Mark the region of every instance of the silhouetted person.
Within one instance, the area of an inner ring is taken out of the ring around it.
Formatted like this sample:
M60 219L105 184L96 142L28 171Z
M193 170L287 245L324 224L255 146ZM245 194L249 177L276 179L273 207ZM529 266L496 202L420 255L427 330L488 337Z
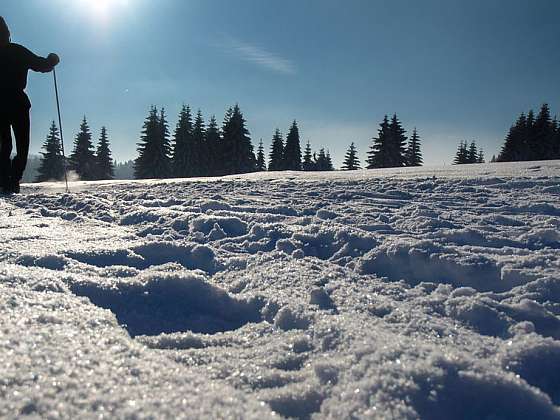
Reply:
M9 27L1 16L0 18L0 187L4 193L19 193L19 184L27 163L30 139L30 112L31 104L25 92L28 71L49 72L60 62L57 54L51 54L46 58L39 57L21 45L11 43ZM12 150L12 139L11 132L12 128L15 136L17 153L13 161L9 160Z

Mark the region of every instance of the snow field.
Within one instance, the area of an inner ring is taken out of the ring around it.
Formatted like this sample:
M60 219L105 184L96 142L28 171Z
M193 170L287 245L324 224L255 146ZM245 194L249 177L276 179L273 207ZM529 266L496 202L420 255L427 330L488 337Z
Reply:
M207 180L98 183L73 183L71 194L60 193L57 185L24 186L24 195L0 200L0 410L0 417L35 416L57 418L132 417L187 418L200 417L255 418L284 417L307 418L560 418L560 188L560 162L469 166L461 168L429 168L325 174L271 173Z

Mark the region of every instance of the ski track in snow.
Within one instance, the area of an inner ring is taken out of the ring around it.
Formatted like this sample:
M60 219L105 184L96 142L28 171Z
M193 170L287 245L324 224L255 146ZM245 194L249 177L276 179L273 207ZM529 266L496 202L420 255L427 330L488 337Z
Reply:
M560 161L337 173L269 173L211 179L71 184L72 193L66 195L57 183L23 187L24 195L0 199L0 417L37 416L52 418L267 418L275 416L306 418L519 418L560 419Z

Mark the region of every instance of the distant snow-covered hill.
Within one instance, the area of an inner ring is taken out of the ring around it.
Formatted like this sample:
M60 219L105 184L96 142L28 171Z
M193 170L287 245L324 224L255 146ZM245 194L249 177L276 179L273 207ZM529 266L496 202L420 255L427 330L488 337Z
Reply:
M36 416L45 417L269 418L275 415L299 418L458 418L559 419L560 411L560 161L323 173L266 173L207 179L148 181L74 182L68 195L60 183L24 185L22 196L0 198L0 329L0 417Z

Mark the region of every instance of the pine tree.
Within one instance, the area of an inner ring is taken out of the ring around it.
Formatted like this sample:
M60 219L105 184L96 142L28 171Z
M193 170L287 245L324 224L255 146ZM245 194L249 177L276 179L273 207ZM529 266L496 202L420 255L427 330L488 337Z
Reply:
M321 148L318 153L314 158L316 171L323 171L327 170L327 163L325 149Z
M81 180L94 180L96 177L96 160L93 149L92 138L91 132L85 116L80 126L80 130L74 142L74 149L69 159L69 165L71 170L75 171Z
M524 160L526 152L525 142L527 133L527 117L522 113L514 125L510 129L500 153L497 159L501 162L508 162Z
M257 166L256 171L261 172L266 171L266 164L265 159L264 148L262 138L259 143L258 151L257 156Z
M61 143L58 128L53 120L49 133L43 146L44 152L41 153L42 156L40 165L38 170L38 174L36 178L36 182L44 182L52 180L58 181L64 179L64 163L61 151Z
M171 171L170 146L168 136L168 130L164 110L158 115L157 107L152 107L148 116L144 124L141 138L137 148L139 155L134 164L134 173L136 179L160 179L170 177Z
M468 163L469 157L469 153L467 147L467 142L465 141L466 142L461 141L460 143L453 162L454 165L464 164Z
M406 146L407 140L406 132L403 128L396 114L394 114L389 125L390 141L387 143L389 152L388 155L388 161L385 167L401 167L406 165Z
M184 178L192 176L194 163L193 146L193 131L191 110L189 106L183 105L174 134L172 156L172 170L173 176L180 178Z
M550 111L548 104L543 104L533 126L533 134L531 138L531 156L532 160L542 160L551 159L554 151L554 147L553 143L554 137L554 133Z
M468 151L467 158L467 162L465 163L472 164L477 163L478 157L478 150L476 144L477 143L473 141L470 145Z
M224 123L223 134L223 140L224 166L225 174L239 174L252 172L256 170L256 161L251 140L249 136L249 132L246 127L246 122L241 111L239 106L235 105L233 109L228 110Z
M205 135L205 126L202 114L203 113L199 110L194 122L192 134L193 163L192 172L192 176L198 177L207 175L209 163L208 160L208 152L206 148Z
M102 127L99 141L96 153L96 179L101 180L110 180L114 179L114 163L111 154L106 127Z
M289 170L299 171L302 169L300 139L298 126L296 121L294 120L287 137L285 146L283 159L284 163L284 169Z
M326 170L329 171L334 171L334 167L329 150L327 150L326 157Z
M422 166L423 162L422 154L420 148L420 138L417 132L417 128L414 128L412 136L409 141L408 148L406 154L407 166Z
M221 154L221 143L220 134L217 122L215 116L212 116L206 130L206 144L208 152L208 175L213 176L218 175L220 171L221 159L220 160Z
M276 129L275 133L272 140L271 150L269 156L269 171L280 171L284 170L284 164L283 160L284 154L284 143L282 135L279 129Z
M367 169L381 168L386 167L388 160L389 162L388 151L388 143L390 135L389 130L389 122L388 117L386 114L383 121L380 125L380 129L378 131L378 136L374 138L367 155Z
M310 142L308 141L306 144L306 148L305 148L302 166L303 171L311 171L315 170L312 151Z
M521 160L526 161L535 160L535 149L534 145L535 129L535 120L534 111L531 109L527 115L526 126L524 131L521 135L523 139L523 146L521 152Z
M475 162L481 164L485 163L485 158L484 153L482 148L480 148L478 154L477 158L477 162Z
M345 156L345 160L344 160L342 169L345 170L349 171L361 169L359 160L357 156L357 151L354 142L352 142Z

